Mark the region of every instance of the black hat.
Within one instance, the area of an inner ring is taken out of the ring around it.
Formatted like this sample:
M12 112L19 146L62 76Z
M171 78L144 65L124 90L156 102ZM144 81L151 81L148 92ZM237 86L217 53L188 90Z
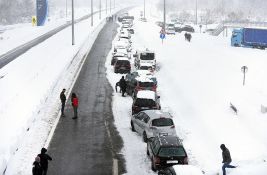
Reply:
M221 149L225 149L225 147L226 149L225 144L221 144L220 147Z
M41 151L42 155L43 154L47 152L47 149L46 148L42 148Z

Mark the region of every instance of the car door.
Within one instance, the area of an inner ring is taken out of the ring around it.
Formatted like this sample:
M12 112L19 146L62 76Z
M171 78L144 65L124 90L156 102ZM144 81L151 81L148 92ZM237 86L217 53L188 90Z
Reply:
M145 113L141 112L135 116L134 126L137 133L142 134L141 124L144 116L144 114Z
M143 113L143 117L140 123L141 134L142 133L147 129L147 124L149 120L149 116L147 114Z

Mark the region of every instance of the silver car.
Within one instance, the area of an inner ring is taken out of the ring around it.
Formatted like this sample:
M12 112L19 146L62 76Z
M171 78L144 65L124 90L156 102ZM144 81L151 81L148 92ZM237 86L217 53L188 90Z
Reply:
M148 138L154 137L158 135L172 135L176 136L176 132L174 123L172 119L172 116L167 112L163 112L160 110L144 110L146 111L142 111L137 114L133 115L131 118L131 127L132 131L136 132L143 136L143 141L147 143Z

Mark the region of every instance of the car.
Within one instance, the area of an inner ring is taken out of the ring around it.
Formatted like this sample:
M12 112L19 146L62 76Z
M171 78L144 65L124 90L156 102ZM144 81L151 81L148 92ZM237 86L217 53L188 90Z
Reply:
M134 96L132 97L135 98L138 91L142 90L146 90L155 91L156 93L157 86L155 82L151 79L146 77L147 76L137 76L139 77L134 77L136 78L131 80L133 81L128 81L126 78L127 86L126 90L127 94Z
M162 169L161 168L158 172L158 175L177 175L174 168L172 167L167 167Z
M156 68L156 55L154 51L150 50L147 48L144 50L136 50L136 54L135 52L134 57L135 57L134 64L137 69L139 67L141 63L148 63L152 64L153 67Z
M134 95L135 89L135 88L140 89L143 84L148 86L143 89L153 90L153 88L155 92L156 91L157 83L157 79L150 71L144 70L137 70L137 71L127 74L125 78L127 85L126 91L128 95ZM140 77L144 77L142 78L144 82L138 82L140 81ZM146 84L146 79L149 82L147 83ZM149 87L149 85L150 85L152 86Z
M112 65L116 64L114 63L119 59L117 58L123 57L127 57L127 54L123 52L118 51L114 53L112 57L111 64ZM118 50L120 50L119 48Z
M134 29L130 28L128 29L127 29L130 34L134 34Z
M115 42L114 45L114 52L116 52L116 49L126 49L128 53L129 50L131 50L131 45L128 40L120 39L120 40Z
M135 114L139 113L141 111L151 109L161 109L159 98L160 98L157 94L156 92L147 90L140 90L142 91L138 91L135 98L133 99L132 108L132 115Z
M166 30L166 34L169 35L175 35L175 28L173 27L167 27Z
M150 138L155 137L159 135L172 135L176 136L176 132L174 123L172 119L172 116L167 112L163 112L159 110L146 110L138 113L139 114L132 115L131 120L131 128L133 132L137 132L139 134L143 136L143 141L146 142Z
M147 154L151 160L151 169L154 171L175 165L180 164L184 165L188 164L188 157L186 151L183 146L181 139L180 140L177 136L171 136L173 135L168 136L157 136L147 140Z
M154 72L154 66L150 63L140 63L139 67L137 68L140 70L147 70L151 72Z
M194 28L192 26L186 25L185 26L181 26L181 27L176 29L176 31L180 33L181 32L185 31L186 32L191 32L191 33L195 32Z
M131 70L131 65L129 59L126 57L118 57L115 63L114 64L114 73L129 73Z

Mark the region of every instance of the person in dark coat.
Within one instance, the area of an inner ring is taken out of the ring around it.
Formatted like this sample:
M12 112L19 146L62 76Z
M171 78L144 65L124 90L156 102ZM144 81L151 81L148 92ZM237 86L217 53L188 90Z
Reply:
M124 77L123 75L119 82L120 88L122 92L122 93L123 98L126 91L127 85L127 84L124 78Z
M34 163L33 161L32 175L42 175L42 168L40 162L40 158L38 155L35 159Z
M71 100L74 112L74 117L71 119L77 119L78 117L78 99L76 94L74 93L72 93L72 97Z
M46 148L42 148L41 150L41 154L38 154L38 157L40 157L40 162L42 169L42 175L46 175L47 174L48 166L48 161L51 161L52 159L47 153L46 155L47 150Z
M62 104L61 109L61 114L64 118L64 110L66 101L66 97L64 93L65 93L66 89L63 89L61 93L60 94L60 99Z
M227 147L223 144L222 143L220 147L222 151L223 162L222 160L223 165L222 167L223 175L226 175L226 170L224 169L229 168L236 168L236 166L233 166L229 164L233 161L232 160L231 158L230 151L226 148Z

